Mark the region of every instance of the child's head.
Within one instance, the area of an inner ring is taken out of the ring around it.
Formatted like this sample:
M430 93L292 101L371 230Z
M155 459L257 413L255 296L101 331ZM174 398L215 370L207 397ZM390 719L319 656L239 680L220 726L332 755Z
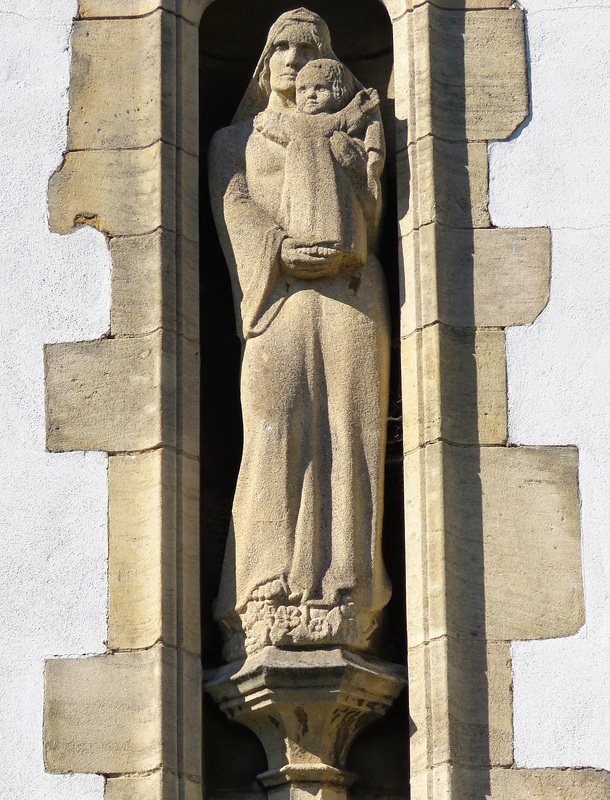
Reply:
M327 58L313 60L306 63L299 72L296 78L296 102L298 110L304 113L313 114L324 112L334 112L345 106L353 96L355 91L354 78L341 62Z

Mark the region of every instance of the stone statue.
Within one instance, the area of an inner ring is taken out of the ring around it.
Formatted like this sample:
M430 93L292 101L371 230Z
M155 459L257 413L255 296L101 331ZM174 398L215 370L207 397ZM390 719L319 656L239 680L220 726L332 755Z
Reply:
M380 179L386 153L376 91L364 89L333 53L327 24L317 15L302 8L282 14L272 27L254 75L232 124L216 133L210 146L210 190L215 219L230 272L243 351L241 376L244 446L215 616L224 630L226 660L238 660L271 644L281 648L343 647L352 650L368 651L391 590L381 557L381 525L389 366L389 321L383 272L374 252L381 208Z

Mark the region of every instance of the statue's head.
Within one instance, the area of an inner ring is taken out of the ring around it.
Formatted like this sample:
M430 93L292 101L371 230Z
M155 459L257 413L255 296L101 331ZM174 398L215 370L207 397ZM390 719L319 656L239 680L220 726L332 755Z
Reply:
M299 110L308 114L314 114L322 112L333 112L345 106L350 99L354 96L355 86L353 77L347 68L338 60L322 58L308 61L299 71L296 80L296 105Z
M326 58L337 59L332 49L330 33L327 24L320 16L304 8L299 8L282 14L271 27L252 80L234 120L239 121L252 116L265 108L272 92L282 94L294 102L296 76L301 68L308 62L315 59Z
M330 33L328 27L322 18L304 8L300 8L281 15L271 28L257 70L261 88L269 95L272 91L281 92L294 92L295 81L297 73L308 61L332 55Z

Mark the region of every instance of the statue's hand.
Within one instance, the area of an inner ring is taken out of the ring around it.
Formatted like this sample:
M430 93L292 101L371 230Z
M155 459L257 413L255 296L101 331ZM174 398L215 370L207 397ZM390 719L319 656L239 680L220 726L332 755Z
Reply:
M368 89L365 89L358 92L355 98L361 113L372 114L379 110L380 100L379 95L376 89L372 88Z
M310 279L335 276L339 271L342 253L336 248L319 244L313 245L303 243L291 238L285 238L282 243L280 257L284 270L295 277L305 279Z
M374 89L363 89L357 93L353 100L348 104L344 111L345 121L347 129L347 134L362 136L367 125L371 122L373 115L379 111L379 105L380 101L378 92Z

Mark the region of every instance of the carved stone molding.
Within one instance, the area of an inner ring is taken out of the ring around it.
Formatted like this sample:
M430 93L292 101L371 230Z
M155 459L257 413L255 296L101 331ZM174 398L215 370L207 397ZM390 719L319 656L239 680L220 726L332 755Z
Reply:
M405 668L338 648L323 650L283 650L267 647L244 661L230 664L211 674L205 687L227 716L251 729L263 744L268 760L268 770L257 777L273 800L305 800L314 796L324 800L339 800L347 796L347 789L358 777L345 769L346 758L355 736L365 727L385 714L406 683Z

